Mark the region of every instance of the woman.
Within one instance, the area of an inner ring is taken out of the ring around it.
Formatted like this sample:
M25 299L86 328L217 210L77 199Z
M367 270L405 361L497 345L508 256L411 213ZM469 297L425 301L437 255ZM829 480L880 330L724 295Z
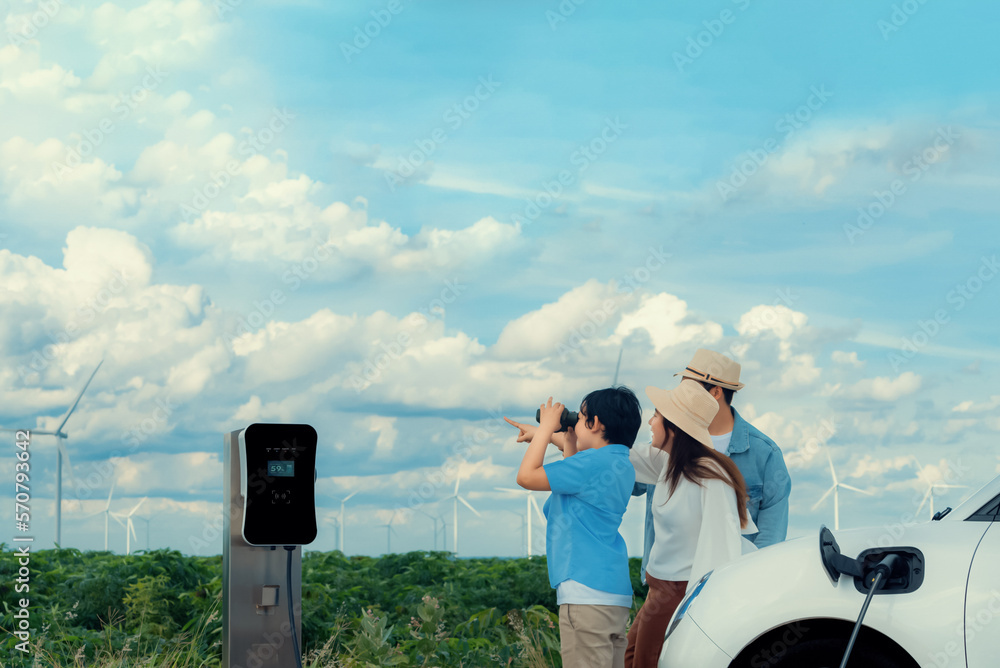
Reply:
M756 531L746 509L747 493L742 475L730 459L713 449L708 427L719 408L718 402L695 380L683 380L678 387L669 391L647 386L646 393L657 409L649 423L652 429L652 442L646 446L636 444L630 452L630 458L636 470L636 482L656 483L652 502L655 536L646 570L649 593L630 630L625 658L625 668L656 668L667 625L688 588L693 586L707 573L738 557L742 549L741 529Z

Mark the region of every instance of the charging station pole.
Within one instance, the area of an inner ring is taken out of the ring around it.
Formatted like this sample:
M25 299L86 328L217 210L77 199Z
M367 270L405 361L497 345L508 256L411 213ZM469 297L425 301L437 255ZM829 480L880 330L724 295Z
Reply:
M222 668L288 668L297 665L288 612L287 569L288 551L277 547L254 546L247 543L242 534L246 501L241 493L241 460L239 442L241 430L224 434L224 497L222 647ZM291 586L296 638L301 638L301 560L302 548L300 544L292 553Z

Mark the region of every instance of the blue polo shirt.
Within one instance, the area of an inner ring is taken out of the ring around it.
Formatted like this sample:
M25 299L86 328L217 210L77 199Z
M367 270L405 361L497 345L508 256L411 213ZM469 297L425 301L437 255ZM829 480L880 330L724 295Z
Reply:
M614 594L632 595L626 543L618 531L635 481L635 470L629 460L629 448L620 444L611 444L600 448L586 450L544 466L552 493L545 504L547 560L550 585L554 588L564 581L571 579L593 589Z

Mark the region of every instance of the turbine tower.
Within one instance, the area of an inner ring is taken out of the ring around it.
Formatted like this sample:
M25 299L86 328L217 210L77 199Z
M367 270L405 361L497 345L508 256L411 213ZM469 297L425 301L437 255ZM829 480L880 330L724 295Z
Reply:
M114 480L110 489L105 509L88 515L87 517L92 517L101 514L105 515L104 551L108 551L109 523L109 518L112 514L110 510L111 500L116 482Z
M525 495L526 503L527 533L527 555L529 559L533 556L532 545L532 521L531 512L533 507L543 525L545 524L545 519L531 491L531 490L508 488L495 487L496 490L505 492Z
M346 555L346 551L344 545L345 503L361 490L356 490L340 501L340 512L336 522L339 524L339 548L342 553Z
M833 484L813 506L811 510L816 510L823 502L832 491L834 498L835 530L839 530L839 489L842 488L868 495L873 495L869 492L840 482L835 471L829 451L824 444L824 449L828 458Z
M463 497L458 494L459 486L461 478L461 465L459 471L456 477L456 481L453 495L447 498L453 499L454 506L453 509L453 550L457 558L458 555L458 507L459 501L473 512L477 517L482 517L480 513Z
M103 358L94 370L70 407L55 431L29 430L33 435L52 435L56 437L57 449L56 484L55 509L55 543L57 547L61 546L61 516L62 494L62 468L63 459L64 457L72 478L72 469L68 453L64 446L63 441L69 437L63 430L68 420L77 407L85 391L103 363ZM11 429L4 429L1 431L18 431Z
M387 550L386 554L392 554L391 547L391 534L395 531L392 527L392 523L394 520L398 511L399 510L394 510L389 520L386 524L380 525L387 529Z

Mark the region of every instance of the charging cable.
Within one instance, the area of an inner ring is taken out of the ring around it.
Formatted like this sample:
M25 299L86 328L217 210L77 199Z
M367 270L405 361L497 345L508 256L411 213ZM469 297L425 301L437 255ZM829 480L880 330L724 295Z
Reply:
M301 656L295 622L293 608L292 585L292 562L295 546L284 546L288 553L286 576L286 589L288 593L288 611L291 633L297 668L302 668Z
M848 643L847 648L839 668L846 668L851 653L870 603L875 592L882 587L884 581L890 577L893 572L903 565L903 559L896 554L890 553L881 560L867 576L871 581L870 588L851 636Z

